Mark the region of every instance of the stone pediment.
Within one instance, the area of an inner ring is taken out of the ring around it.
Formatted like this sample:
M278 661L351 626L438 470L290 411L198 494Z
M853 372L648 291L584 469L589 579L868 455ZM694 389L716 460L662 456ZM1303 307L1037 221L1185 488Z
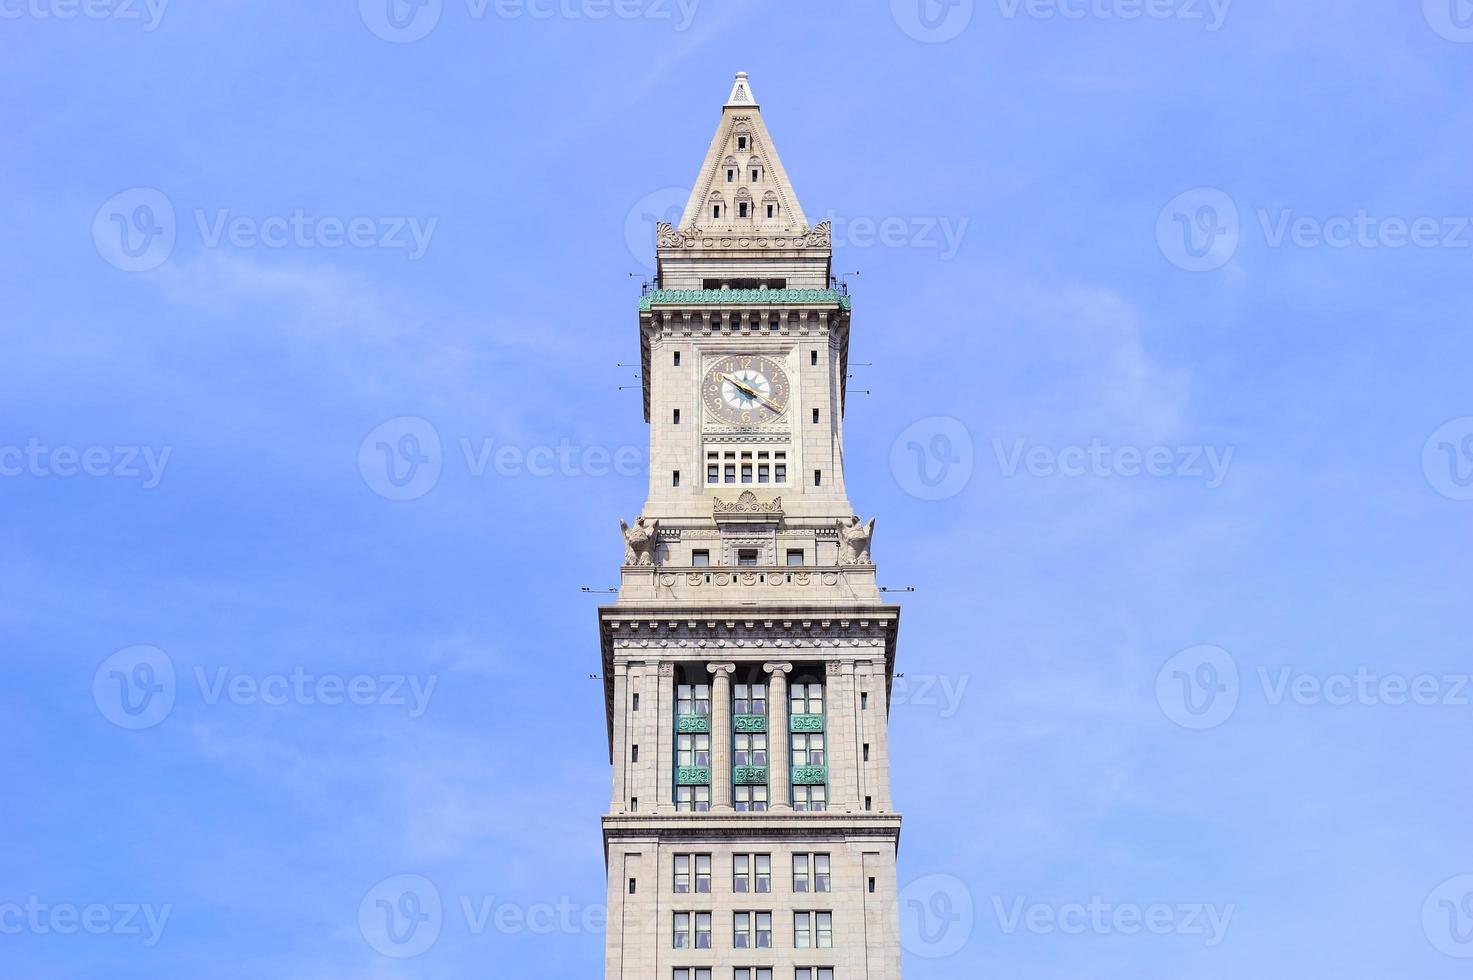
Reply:
M783 517L783 510L780 496L764 501L751 491L744 491L735 502L727 502L718 497L713 499L713 517L718 524L727 523L780 523Z

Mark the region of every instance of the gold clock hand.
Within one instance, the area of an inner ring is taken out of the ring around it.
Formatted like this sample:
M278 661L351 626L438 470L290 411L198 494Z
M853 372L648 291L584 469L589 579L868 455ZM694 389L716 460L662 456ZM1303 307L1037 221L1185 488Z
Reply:
M761 402L775 412L781 412L781 408L754 388L737 378L731 375L723 375L723 378L731 382L735 387Z

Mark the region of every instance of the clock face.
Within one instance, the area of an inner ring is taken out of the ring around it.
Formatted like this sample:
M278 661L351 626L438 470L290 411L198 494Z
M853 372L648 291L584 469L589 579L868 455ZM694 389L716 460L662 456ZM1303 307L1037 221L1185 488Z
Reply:
M736 425L755 425L776 420L786 413L790 391L787 375L773 359L759 355L727 355L715 361L709 369L703 383L703 399L707 414L714 419Z

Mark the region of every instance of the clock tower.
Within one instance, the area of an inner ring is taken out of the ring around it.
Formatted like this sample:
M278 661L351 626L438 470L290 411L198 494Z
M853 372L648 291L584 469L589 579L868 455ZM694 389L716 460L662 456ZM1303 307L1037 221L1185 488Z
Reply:
M644 411L651 433L649 493L640 517L624 526L625 550L618 601L600 608L599 621L613 786L610 810L602 819L608 878L607 978L613 980L897 980L900 976L895 864L901 821L891 802L887 726L900 607L882 602L869 550L875 524L856 517L845 488L842 426L851 314L849 296L833 279L829 223L809 226L744 73L738 73L680 222L657 227L657 275L638 304Z

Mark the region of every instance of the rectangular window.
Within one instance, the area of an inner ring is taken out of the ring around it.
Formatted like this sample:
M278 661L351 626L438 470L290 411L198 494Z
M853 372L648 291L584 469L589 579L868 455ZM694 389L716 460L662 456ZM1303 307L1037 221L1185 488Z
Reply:
M748 202L743 201L738 203L739 211L739 217L745 218L749 216L748 212L749 206Z
M632 695L632 711L636 712L639 710L640 700L640 696L637 692Z
M724 482L728 484L732 484L736 482L736 467L734 463L726 463L723 470L724 476Z
M639 762L639 745L633 744L631 751L631 762Z
M630 806L631 811L638 811L638 797L631 797Z
M773 980L773 967L736 967L733 971L733 980Z
M866 811L872 811L872 797L867 795L865 798L865 805L864 807Z
M735 713L741 715L766 715L766 684L735 684L734 707Z
M708 967L678 967L673 970L672 980L712 980L712 969Z
M824 710L824 703L823 684L816 682L796 683L790 686L790 713L795 714L822 714Z
M876 887L877 881L875 877L872 876L868 878L868 892L872 894L876 892Z
M672 487L680 487L680 470L675 470L672 474Z
M796 967L794 976L796 980L834 980L834 969L830 967Z
M637 879L633 878L628 878L628 894L632 895L636 894L637 888Z
M863 757L863 761L867 762L870 761L870 743L864 743L862 747Z
M680 424L680 420L681 416L680 409L677 408L673 410L673 424Z
M811 351L811 357L810 361L811 365L816 366L818 363L818 351L815 349Z
M796 567L804 565L804 552L800 549L789 549L786 554L787 565Z
M809 912L799 911L794 913L794 947L799 949L812 948L832 948L832 912Z
M708 767L710 763L710 735L703 733L698 734L678 734L677 739L677 767Z
M734 809L738 812L765 812L768 808L768 787L764 784L745 784L734 787Z
M695 949L712 949L712 915L708 912L694 913L695 927Z
M727 168L726 172L726 176L727 182L733 182L735 178L735 168Z
M812 854L799 853L793 855L793 876L792 880L794 893L826 893L831 890L830 855L826 853Z
M868 692L861 692L861 710L867 710L868 704Z
M738 149L746 150L747 146L747 142L748 138L745 136L738 136Z
M691 890L691 855L685 854L674 855L673 864L673 891L677 894L688 894Z
M686 912L675 912L673 918L673 948L678 949L690 948L691 942L691 923L692 913Z
M733 892L740 894L754 893L758 894L771 893L771 856L767 854L733 854Z
M822 471L816 469L814 472L814 486L817 487L822 485ZM678 473L677 475L677 486L678 484Z
M735 912L733 916L733 948L740 949L747 949L753 947L752 923L753 913L749 912Z
M826 788L822 785L792 786L792 806L795 811L816 812L826 811Z
M774 217L775 211L775 206L771 204L766 205L766 217L770 218Z
M760 182L760 169L751 169L751 178L752 182Z
M735 736L734 749L734 765L739 767L750 766L767 766L767 733L739 733Z
M705 785L697 786L679 786L676 790L676 808L678 812L710 812L710 787Z
M792 737L791 753L793 766L825 766L824 737L822 733L794 733Z
M713 218L720 219L720 205L713 205Z
M673 366L680 366L681 353L678 349L673 352Z
M812 422L815 424L819 423L820 417L819 409L815 408L812 411Z
M697 549L692 551L692 565L696 567L709 567L710 563L710 557L709 550L701 549Z
M739 567L755 567L758 563L758 551L755 549L740 549L738 552L738 559L737 563Z
M689 715L709 715L711 710L710 701L710 686L705 684L682 684L677 686L677 713Z

